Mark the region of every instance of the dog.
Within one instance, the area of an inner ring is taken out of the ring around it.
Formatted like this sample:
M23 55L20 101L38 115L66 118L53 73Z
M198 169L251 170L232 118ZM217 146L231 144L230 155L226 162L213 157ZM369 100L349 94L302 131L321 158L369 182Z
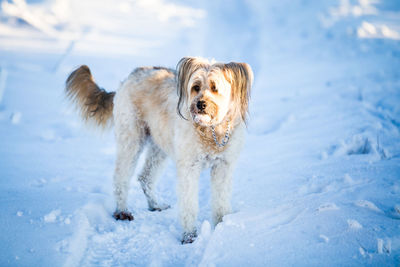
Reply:
M113 182L116 207L114 218L118 220L134 220L133 215L127 209L127 197L130 180L141 152L147 145L147 154L143 169L138 177L151 211L160 211L170 207L158 203L154 191L156 181L168 155L175 161L177 169L177 190L180 222L183 229L182 244L193 242L197 236L196 225L198 210L198 187L200 172L205 168L211 168L212 216L214 225L222 221L223 216L231 212L232 175L240 151L243 145L251 87L253 82L253 73L249 64L232 62L226 64L195 57L184 57L178 62L176 70L162 67L138 67L121 84L118 92L107 92L96 84L88 67L83 65L72 72L66 80L66 94L77 106L84 121L106 128L114 125L117 149L117 156Z

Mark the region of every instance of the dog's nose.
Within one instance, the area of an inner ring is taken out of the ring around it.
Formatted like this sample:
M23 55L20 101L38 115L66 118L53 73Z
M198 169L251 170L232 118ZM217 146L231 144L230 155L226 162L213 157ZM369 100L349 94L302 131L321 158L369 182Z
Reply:
M206 108L206 102L202 100L201 100L197 102L197 108L202 111Z

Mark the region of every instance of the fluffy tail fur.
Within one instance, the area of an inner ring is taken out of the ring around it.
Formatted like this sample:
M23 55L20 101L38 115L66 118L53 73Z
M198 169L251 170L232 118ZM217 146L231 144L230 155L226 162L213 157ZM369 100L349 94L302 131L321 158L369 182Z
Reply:
M65 90L68 98L75 102L80 110L81 115L85 122L92 123L105 128L112 123L113 99L116 92L107 92L95 83L88 66L82 65L70 74L66 82L66 86Z

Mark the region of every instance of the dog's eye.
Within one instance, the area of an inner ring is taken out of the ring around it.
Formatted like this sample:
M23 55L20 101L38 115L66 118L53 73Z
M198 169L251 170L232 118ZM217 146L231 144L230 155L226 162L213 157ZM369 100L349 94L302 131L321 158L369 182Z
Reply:
M199 92L200 90L200 86L196 85L195 84L192 88L192 90L196 91L194 92Z
M216 84L212 84L211 87L210 87L213 92L218 92L218 90L215 85Z

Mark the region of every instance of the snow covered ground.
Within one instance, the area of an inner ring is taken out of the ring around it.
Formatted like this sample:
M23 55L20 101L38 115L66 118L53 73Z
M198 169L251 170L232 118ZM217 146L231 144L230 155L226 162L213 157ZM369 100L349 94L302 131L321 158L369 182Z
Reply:
M400 5L396 0L352 0L208 1L126 0L46 1L2 0L0 10L0 206L0 266L260 266L399 266L400 260ZM89 64L98 84L109 90L115 90L120 82L135 66L158 65L174 67L180 58L187 55L210 57L222 61L247 61L253 68L255 76L247 141L234 176L233 213L214 229L210 226L209 181L207 172L202 173L200 191L199 238L192 244L182 246L179 241L181 231L177 217L174 163L169 162L158 188L160 199L172 205L171 209L158 213L149 212L137 181L133 178L129 206L136 218L132 223L113 220L112 176L115 150L112 131L100 134L82 126L80 119L63 96L64 82L71 69L81 64Z

